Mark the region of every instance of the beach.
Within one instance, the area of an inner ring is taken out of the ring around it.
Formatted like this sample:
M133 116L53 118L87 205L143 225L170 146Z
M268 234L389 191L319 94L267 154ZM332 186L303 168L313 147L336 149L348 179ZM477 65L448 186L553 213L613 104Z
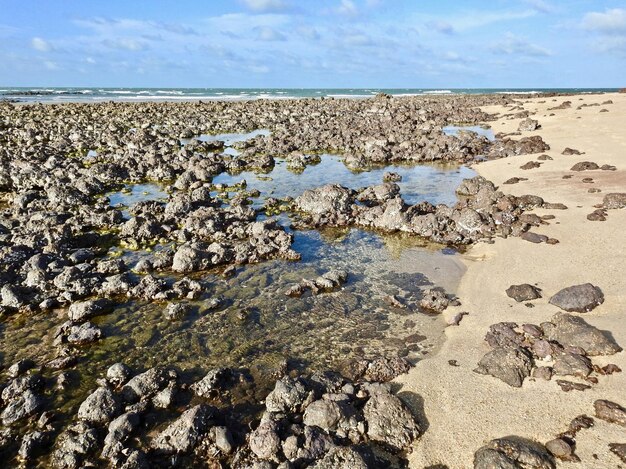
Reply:
M458 469L472 467L474 452L490 440L510 435L517 435L545 443L566 430L571 420L581 414L593 415L593 404L596 399L623 400L626 378L623 373L598 378L599 383L584 391L563 392L554 381L526 380L521 388L513 388L502 382L472 371L489 347L483 340L490 325L500 322L541 324L560 310L547 302L550 296L565 287L589 282L600 287L605 295L604 303L582 317L601 330L609 331L619 344L626 343L624 276L625 249L623 231L626 221L626 211L610 211L605 221L588 221L586 217L607 193L623 191L626 186L625 165L626 141L622 130L626 124L626 94L610 94L599 96L571 96L572 108L548 111L566 99L535 99L524 101L523 105L542 126L536 131L552 148L544 153L552 157L536 169L521 170L520 166L537 159L537 155L527 155L482 163L474 166L477 172L503 189L516 195L535 194L551 201L564 203L568 207L535 231L559 240L557 245L535 244L519 239L496 239L493 244L476 244L465 255L467 270L457 291L463 305L446 314L468 311L460 326L446 328L446 341L437 355L419 363L407 374L396 379L401 391L421 395L428 429L416 445L410 459L411 467L420 468L439 465ZM580 432L576 438L576 453L582 461L582 467L597 468L619 467L620 460L608 451L608 444L624 440L624 429L597 419L594 427ZM525 283L541 287L543 298L532 301L532 309L508 297L504 291L511 285ZM617 171L570 172L570 168L582 160L617 166ZM622 352L612 356L593 358L602 366L613 363L626 370L626 355ZM490 124L496 131L515 132L520 120L502 119ZM483 108L487 113L507 114L506 109L497 106ZM507 187L503 182L515 176L529 179ZM584 155L561 155L566 147L580 150ZM601 103L609 100L614 104L577 109L579 105ZM581 467L581 463L560 462L558 467ZM593 177L593 184L581 183L582 177ZM458 360L459 367L449 366L448 360ZM593 186L603 192L588 193ZM549 212L538 210L539 216ZM599 112L604 107L610 112Z
M504 93L401 96L380 93L368 98L139 102L0 103L0 257L2 399L0 457L6 461L56 467L194 467L199 464L240 468L495 467L617 467L620 456L608 444L623 443L623 402L626 332L622 317L624 306L624 174L626 95L615 93L529 95ZM585 284L583 291L566 297L576 311L552 296L564 288ZM494 459L515 465L489 466Z

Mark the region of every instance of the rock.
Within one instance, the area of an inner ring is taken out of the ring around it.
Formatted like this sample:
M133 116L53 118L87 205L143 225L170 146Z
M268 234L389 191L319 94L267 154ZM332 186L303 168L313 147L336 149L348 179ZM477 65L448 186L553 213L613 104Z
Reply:
M585 162L580 162L575 164L570 170L573 171L578 171L597 170L601 168L595 163L593 162L583 161Z
M386 357L378 357L368 363L364 371L364 376L366 380L376 382L388 382L400 375L408 372L412 366L406 359L398 357L384 358Z
M8 403L0 415L0 418L5 426L8 426L22 419L30 416L36 413L40 409L43 404L43 399L31 389L26 389L20 394L12 398ZM3 400L6 401L3 390Z
M626 427L626 409L625 409L617 403L606 400L595 400L594 406L596 417L611 423L615 423L622 426Z
M367 463L364 457L352 447L346 447L338 446L333 448L321 459L314 462L308 467L311 469L367 469L375 467Z
M59 436L56 443L56 448L51 457L51 463L53 467L60 469L76 469L82 467L88 456L92 452L97 448L98 442L98 436L97 431L84 422L79 422L72 425Z
M49 443L49 437L48 433L39 431L33 431L26 434L23 439L17 454L24 460L28 461L32 460L45 451Z
M582 429L586 429L590 428L594 426L594 419L586 415L581 415L574 418L570 423L568 427L568 431L567 433L573 437L577 434L576 433Z
M87 397L80 406L77 414L79 419L91 423L103 424L111 421L115 416L119 414L121 407L119 402L110 389L104 387L100 387Z
M67 340L70 344L79 345L83 345L94 342L100 339L102 335L102 331L96 326L89 322L85 322L77 326L71 326Z
M579 458L574 455L574 450L572 446L565 439L561 438L556 438L546 443L546 449L553 455L559 459L566 461L578 462Z
M547 242L549 238L546 236L528 231L523 233L520 237L524 240L537 244Z
M367 424L367 435L371 440L383 443L397 450L401 450L408 447L420 434L420 430L416 422L414 417L409 410L399 398L385 391L370 392L370 397L363 409L363 414Z
M116 363L107 368L106 378L109 383L115 387L118 387L122 385L127 382L131 375L131 370L125 364L121 363Z
M616 455L622 462L626 463L626 443L619 444L617 443L610 443L609 445L610 451Z
M353 191L336 184L329 184L316 189L308 190L298 197L295 202L298 210L312 214L318 215L345 214L349 214L351 210L351 205L353 202Z
M581 347L589 356L606 355L611 355L622 350L612 338L607 336L601 331L587 323L583 318L564 313L558 313L547 323L542 323L542 328L548 340L555 341L564 346Z
M281 449L281 441L278 435L278 428L274 420L262 420L261 424L249 435L249 445L252 452L261 459L274 461L278 462L278 454Z
M572 286L561 290L549 299L549 303L569 312L576 312L583 313L588 312L604 302L604 297L602 291L597 287L589 283Z
M553 457L544 446L533 441L514 436L508 436L508 437L496 439L491 441L476 452L474 456L474 469L556 469L556 465Z
M108 432L104 441L104 447L102 453L102 458L110 460L113 464L124 450L124 444L140 424L140 418L138 413L134 412L127 412L116 418L108 425Z
M562 155L581 155L582 153L578 150L567 147L563 150Z
M175 453L186 453L192 450L207 432L209 427L213 425L215 414L215 409L211 407L201 404L190 408L153 439L151 446L159 452L168 454Z
M621 209L626 207L626 193L609 193L604 196L603 200L603 204L606 209Z
M540 128L541 127L538 122L537 120L529 119L531 118L527 118L523 120L522 120L519 125L518 127L518 131L522 132L523 131L534 131Z
M607 212L603 209L596 209L595 211L587 215L587 220L592 221L606 221Z
M564 380L557 380L556 382L561 388L564 392L569 392L573 390L580 391L584 391L591 388L591 386L585 384L572 382Z
M399 182L402 180L402 176L400 174L393 172L385 172L383 175L383 181L386 182Z
M537 379L541 379L547 381L551 380L552 374L552 368L548 367L537 367L533 369L532 376Z
M422 292L422 297L420 301L420 306L425 309L431 311L439 313L443 312L448 306L450 302L445 293L441 289L433 288L428 288Z
M333 430L335 430L337 425L343 416L340 406L335 402L325 399L320 399L309 404L306 409L303 418L304 424L310 426L316 426L327 432Z
M15 378L23 374L30 369L34 368L36 365L32 360L28 359L22 359L10 366L7 371L7 375L11 378Z
M104 299L97 300L93 300L71 304L68 311L68 316L69 320L75 323L80 323L97 316L110 313L113 309L113 304L110 300Z
M231 454L235 448L235 444L232 436L230 432L226 427L220 426L216 426L211 428L211 434L212 438L215 443L216 447L224 454Z
M526 351L520 347L496 347L485 355L480 361L477 368L474 371L481 374L490 375L495 377L514 387L521 387L525 378L529 376L532 368L532 360Z
M591 361L587 357L574 353L563 353L556 356L553 367L554 373L555 375L565 376L569 375L583 378L588 376L591 372L593 370Z
M520 166L520 169L525 170L529 170L533 169L538 168L543 164L535 161L530 161L524 164L525 165Z
M513 177L503 182L503 184L511 185L512 184L516 184L523 181L527 181L529 179L527 178Z
M218 368L209 371L202 379L191 386L191 390L199 397L210 397L212 393L219 390L227 379L231 376L232 372L229 368Z
M169 303L164 312L166 318L171 321L179 321L184 319L189 315L192 310L191 305L184 303Z
M268 412L279 412L283 413L294 412L299 412L306 400L310 398L310 393L301 381L285 376L276 382L274 390L266 397L266 408Z
M518 302L528 301L536 299L541 298L540 289L532 285L528 284L522 284L520 285L511 285L506 291L507 295Z
M153 396L167 385L169 381L176 379L176 373L160 367L155 367L130 379L122 388L122 394L125 400L129 402L135 402L141 399L149 398Z

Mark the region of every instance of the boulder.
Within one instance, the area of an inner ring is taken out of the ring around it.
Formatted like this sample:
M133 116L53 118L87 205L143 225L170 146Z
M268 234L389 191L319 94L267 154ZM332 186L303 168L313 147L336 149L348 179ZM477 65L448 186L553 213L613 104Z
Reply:
M589 283L564 288L550 298L549 303L569 312L576 312L583 313L588 312L604 302L604 296L600 288Z
M532 368L532 360L528 353L521 347L505 347L499 346L485 354L474 371L481 374L490 375L495 377L514 387L521 387L525 378L529 376Z
M547 339L553 341L557 342L564 346L581 347L589 356L606 355L612 355L622 350L613 338L587 323L583 318L565 313L557 313L549 322L541 324L543 330Z

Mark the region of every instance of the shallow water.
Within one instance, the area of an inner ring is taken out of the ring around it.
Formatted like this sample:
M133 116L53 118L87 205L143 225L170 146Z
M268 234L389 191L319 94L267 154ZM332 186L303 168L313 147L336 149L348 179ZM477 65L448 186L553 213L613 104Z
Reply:
M195 310L185 320L173 321L164 318L167 302L121 302L113 313L91 320L103 330L103 340L82 349L80 362L71 372L72 386L56 399L59 411L72 413L112 363L123 361L138 372L154 365L173 366L186 372L186 376L197 378L212 367L223 366L244 367L256 371L260 398L274 382L268 371L275 370L285 360L302 369L333 369L349 357L403 356L412 361L420 360L437 349L444 339L444 324L441 317L424 314L417 307L421 288L432 285L440 286L450 293L455 292L464 269L457 254L448 248L428 244L417 238L404 235L385 235L357 229L295 231L293 248L303 256L300 262L274 261L238 268L235 276L226 279L219 271L199 273L189 276L208 285L208 293L193 303ZM392 171L402 175L401 194L407 202L453 203L456 199L454 191L462 179L475 175L469 168L448 165L390 166L355 172L348 169L338 155L323 155L319 164L308 167L300 174L287 170L285 160L278 160L274 170L267 174L243 173L236 175L222 174L214 178L214 183L232 184L247 179L247 190L258 189L261 194L254 202L259 207L267 197L299 196L304 190L335 182L354 189L382 183L383 172ZM0 325L1 354L4 363L12 363L21 358L31 358L42 363L55 357L54 332L66 319L65 310L35 316L18 316ZM303 279L312 279L333 269L348 271L348 282L336 291L313 296L309 292L299 299L284 295L287 288ZM127 208L143 200L167 200L168 194L162 186L150 183L128 186L129 191L109 194L110 204ZM154 246L151 251L135 251L116 247L108 253L113 256L121 255L131 268L142 257L171 246ZM213 136L232 144L260 133ZM389 305L389 295L400 297L407 307L400 308ZM160 274L171 282L181 278L170 273ZM282 224L288 227L289 217L285 213L279 217ZM213 299L220 299L220 305L214 309L208 306Z
M357 172L346 168L340 155L322 155L320 164L307 166L302 173L295 173L289 170L284 160L276 160L276 164L272 172L261 174L246 171L236 175L222 173L214 178L212 182L230 185L237 184L244 178L248 184L247 189L258 189L261 193L261 198L268 197L283 198L287 196L297 196L308 189L312 189L327 184L338 184L352 189L356 189L383 183L383 174L390 171L402 175L402 181L398 183L403 199L411 205L425 200L435 204L439 203L452 204L456 201L454 190L463 179L472 177L476 174L469 168L456 165L424 165L410 166L391 165ZM262 200L256 200L255 205L262 205Z
M481 126L447 126L443 128L444 134L453 136L457 136L460 131L469 131L477 133L479 135L484 136L491 141L495 141L495 134L492 128L485 128Z

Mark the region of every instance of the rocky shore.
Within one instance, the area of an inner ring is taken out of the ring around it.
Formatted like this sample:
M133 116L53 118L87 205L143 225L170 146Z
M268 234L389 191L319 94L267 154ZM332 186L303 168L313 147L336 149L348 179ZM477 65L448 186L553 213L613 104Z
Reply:
M40 350L26 350L9 363L2 360L0 458L17 467L190 467L201 463L210 467L401 467L467 467L467 455L438 466L424 447L438 448L440 443L430 441L429 391L412 392L387 383L402 374L408 389L421 366L396 355L351 359L323 371L294 366L297 355L264 372L261 381L274 383L268 390L246 366L182 371L176 362L139 370L124 364L123 356L94 382L81 384L75 366L98 358L98 344L106 336L98 320L123 304L148 304L160 309L167 322L181 322L199 307L208 316L223 304L204 273L237 277L240 266L273 261L297 262L303 254L294 248L294 230L357 228L383 233L400 233L451 247L496 246L511 242L559 250L568 232L544 230L559 224L579 201L563 192L525 183L533 178L476 176L460 184L457 204L408 203L402 198L398 175L389 172L378 185L354 189L337 184L323 185L286 198L267 198L259 205L259 193L244 182L228 185L213 182L218 175L269 171L283 160L295 176L326 153L341 154L346 167L356 171L384 165L447 162L473 164L480 172L494 164L519 166L519 158L538 160L523 172L543 172L561 150L543 135L544 121L516 96L470 96L394 98L384 95L369 100L308 100L248 102L26 105L0 104L0 314L4 325L30 323L51 315L63 318ZM489 348L474 365L474 376L490 375L511 386L524 389L528 380L575 376L579 380L555 380L563 391L583 391L621 374L623 337L610 337L579 316L615 300L610 285L582 276L572 288L555 294L549 302L564 311L547 317L500 318L489 325L486 340ZM571 430L551 441L535 441L535 435L495 435L472 448L475 467L556 467L557 461L575 459L575 432ZM457 298L435 287L414 289L421 314L443 314L456 331L481 314L467 289ZM353 273L334 270L290 286L284 296L295 298L338 290ZM587 221L621 219L626 200L610 180ZM158 184L167 198L140 201L128 207L111 205L110 195L145 183ZM574 165L572 172L595 172L592 181L620 173L620 161L580 161L561 155ZM452 125L499 125L504 118L504 130L493 141L470 130L447 136L442 129ZM625 412L619 403L597 397L595 411L597 418L623 425ZM521 282L506 291L512 299L532 307L543 289ZM199 135L258 130L269 132L231 144ZM121 249L142 251L142 258L132 265L112 254ZM406 299L389 296L390 308L407 309ZM612 441L611 457L623 457L622 441ZM238 311L238 320L255 319L252 308ZM616 363L596 362L595 356L616 355ZM445 367L457 368L458 356Z

